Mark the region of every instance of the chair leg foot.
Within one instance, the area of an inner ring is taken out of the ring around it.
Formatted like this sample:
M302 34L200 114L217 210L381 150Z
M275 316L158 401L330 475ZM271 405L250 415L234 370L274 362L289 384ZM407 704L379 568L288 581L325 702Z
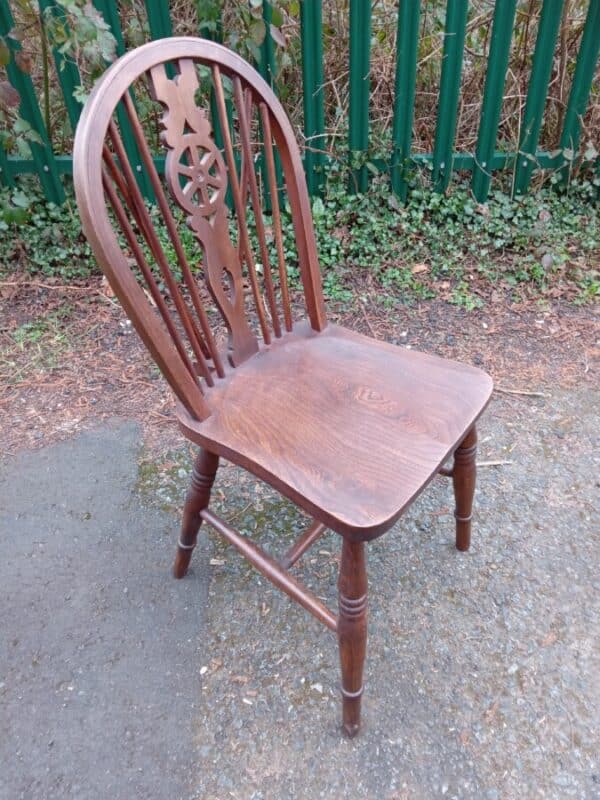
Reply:
M173 576L177 579L181 579L186 575L191 559L193 548L185 549L178 543L173 569Z
M338 635L342 682L343 726L345 733L351 738L358 734L360 726L361 699L363 691L363 669L366 652L367 632L367 582L364 542L350 542L343 538L342 553L338 585L339 595Z
M455 500L456 538L456 548L461 551L466 551L470 548L472 511L476 480L476 447L477 439L475 426L468 433L454 454L453 481Z
M183 578L187 572L202 520L199 513L208 506L212 487L218 466L219 457L201 448L193 466L190 489L189 487L184 507L182 526L173 569L173 576L178 579Z

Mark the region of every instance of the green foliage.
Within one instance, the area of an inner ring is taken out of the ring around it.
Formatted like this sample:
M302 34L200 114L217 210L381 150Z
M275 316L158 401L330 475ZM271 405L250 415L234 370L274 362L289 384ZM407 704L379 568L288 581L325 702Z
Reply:
M560 194L549 187L517 200L497 190L486 205L477 204L467 186L456 186L447 197L423 188L414 190L406 207L399 204L382 175L364 195L348 195L343 173L329 182L323 199L313 199L312 209L325 293L330 300L348 303L367 279L380 288L381 301L390 304L440 296L469 310L482 305L482 288L502 287L511 291L521 286L537 297L558 286L570 286L569 296L576 296L576 302L588 302L599 294L600 218L590 196L595 187L585 182L571 184L569 194ZM37 199L27 207L27 193L3 191L0 195L0 229L9 232L0 241L0 269L7 271L18 266L31 273L59 276L64 281L90 276L95 269L91 253L82 236L72 200L61 208ZM282 209L283 243L291 284L299 289L300 280L293 225L289 209ZM181 218L179 228L192 269L200 271L202 259L199 245ZM176 264L176 256L165 230L160 233L169 263ZM250 213L248 221L254 244L254 253L258 252ZM275 244L270 240L272 265L277 263ZM161 217L155 209L151 210L157 224Z
M85 278L97 272L97 267L81 229L74 201L70 200L62 206L47 202L32 190L11 192L3 189L0 193L0 275L19 268L29 273L60 278L66 282L80 278Z
M469 280L483 279L488 284L512 287L527 285L537 294L542 294L561 280L571 282L578 286L580 301L592 299L598 293L598 273L594 271L600 252L600 219L592 199L594 187L586 181L573 185L567 196L547 187L536 194L514 199L499 191L494 192L487 205L478 205L467 186L458 186L447 196L435 193L431 188L414 189L405 207L399 204L383 177L374 183L367 194L350 196L341 176L329 182L325 198L313 200L313 215L325 290L331 299L348 300L360 273L368 272L389 296L406 301L433 296L443 289L448 300L471 310L483 302L469 288Z
M31 199L26 193L21 190L15 190L11 192L6 191L0 194L0 232L8 231L11 226L25 224L29 218L29 211Z
M196 6L199 28L202 35L215 39L222 39L229 47L258 64L262 61L261 47L267 34L267 28L263 13L264 0L238 0L225 4L223 0L196 0ZM287 0L270 1L271 14L270 33L274 42L282 48L287 44L280 28L284 21L283 9L289 10L291 3ZM227 15L225 22L223 16L226 11Z
M87 89L105 68L107 63L112 62L116 57L116 41L107 22L99 11L88 0L57 0L55 8L47 8L43 13L44 28L49 41L62 57L75 63L86 84L75 88L75 98L83 103L87 94Z
M29 146L31 142L41 143L41 138L38 132L33 129L30 123L21 117L20 112L21 98L18 91L14 88L8 80L0 80L0 147L6 152L16 151L19 156L26 158L31 157L31 151ZM32 68L32 60L29 55L22 50L20 44L21 32L17 30L11 30L4 36L0 36L0 68L4 68L13 60L16 66L20 71L29 74Z
M7 67L12 61L17 69L26 74L32 74L36 66L40 65L42 74L42 90L46 132L51 142L53 138L51 107L58 97L51 88L48 45L54 48L61 57L61 69L67 61L74 63L77 67L83 83L75 88L73 93L76 100L83 102L87 95L87 91L109 62L116 58L116 41L102 15L89 0L56 0L55 4L42 11L38 4L32 0L22 0L18 6L17 25L4 36L0 36L0 67ZM16 153L20 158L31 158L30 143L42 144L41 135L20 114L21 96L8 80L0 80L0 147L7 153ZM40 30L40 52L33 54L30 50L32 29ZM4 207L0 212L0 221L7 222L7 211Z

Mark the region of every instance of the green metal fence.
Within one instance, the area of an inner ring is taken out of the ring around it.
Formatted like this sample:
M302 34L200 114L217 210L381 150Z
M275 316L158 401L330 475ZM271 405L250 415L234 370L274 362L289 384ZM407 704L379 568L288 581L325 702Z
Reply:
M514 172L514 193L526 193L534 170L551 168L567 174L570 160L579 147L582 117L587 107L600 46L600 0L590 0L574 70L557 153L542 152L538 147L550 77L565 0L543 0L539 22L517 152L497 152L497 139L518 0L496 0L475 153L454 151L469 4L467 0L447 0L445 30L433 153L416 153L411 151L418 57L420 6L419 0L399 0L397 17L396 72L392 137L388 159L370 159L370 72L372 0L349 0L349 63L348 157L351 190L366 191L370 177L369 164L389 172L391 187L403 200L407 197L410 178L415 166L429 164L434 189L444 192L454 171L470 171L473 194L481 202L486 201L495 169L511 168ZM304 161L309 190L313 195L321 192L328 164L324 96L324 72L321 0L303 0L300 5L304 135L306 143ZM61 176L72 171L72 157L54 155L31 77L16 66L14 56L6 68L9 81L20 94L20 115L38 135L31 145L31 158L17 158L0 150L0 182L10 186L20 174L37 173L46 196L57 203L65 199ZM73 95L81 80L76 66L55 50L53 55L68 117L74 128L82 107ZM274 85L276 74L275 44L270 33L272 5L264 0L262 12L267 27L258 67L265 78ZM151 38L159 38L173 34L168 3L148 0L145 4ZM119 7L115 0L94 0L116 39L119 55L125 47L119 19ZM5 36L14 26L8 0L0 0L0 36ZM40 7L60 16L63 12L53 0L39 0ZM124 142L129 151L135 154L135 143L123 118ZM13 57L20 47L19 42L8 38ZM219 32L200 29L202 35L219 38Z

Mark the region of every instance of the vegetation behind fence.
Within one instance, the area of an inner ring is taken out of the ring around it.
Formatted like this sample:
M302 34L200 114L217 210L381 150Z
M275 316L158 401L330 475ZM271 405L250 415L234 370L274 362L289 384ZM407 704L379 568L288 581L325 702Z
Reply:
M60 203L64 196L61 175L70 173L72 136L87 90L111 59L148 39L184 33L220 40L254 61L264 77L272 83L302 135L307 178L311 194L319 194L329 168L348 168L350 189L364 192L373 173L388 173L394 190L403 200L418 168L427 170L436 190L445 192L454 172L468 171L476 199L486 201L495 170L510 170L514 194L527 192L536 173L568 180L573 171L598 160L598 132L600 128L600 90L595 77L600 45L600 0L472 0L399 0L332 0L324 4L319 0L248 0L180 0L169 4L158 1L72 0L0 0L0 63L7 76L0 75L0 180L11 187L20 174L37 173L47 198Z

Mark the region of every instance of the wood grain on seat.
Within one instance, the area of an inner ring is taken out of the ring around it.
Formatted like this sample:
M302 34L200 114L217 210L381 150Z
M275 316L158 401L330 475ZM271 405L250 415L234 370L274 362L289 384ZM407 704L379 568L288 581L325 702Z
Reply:
M203 446L257 473L332 529L351 538L370 539L385 532L456 447L487 404L493 385L486 373L466 365L382 343L333 325L317 335L307 326L297 325L293 333L262 351L206 394L213 413L200 424L181 409L179 416L186 435Z

